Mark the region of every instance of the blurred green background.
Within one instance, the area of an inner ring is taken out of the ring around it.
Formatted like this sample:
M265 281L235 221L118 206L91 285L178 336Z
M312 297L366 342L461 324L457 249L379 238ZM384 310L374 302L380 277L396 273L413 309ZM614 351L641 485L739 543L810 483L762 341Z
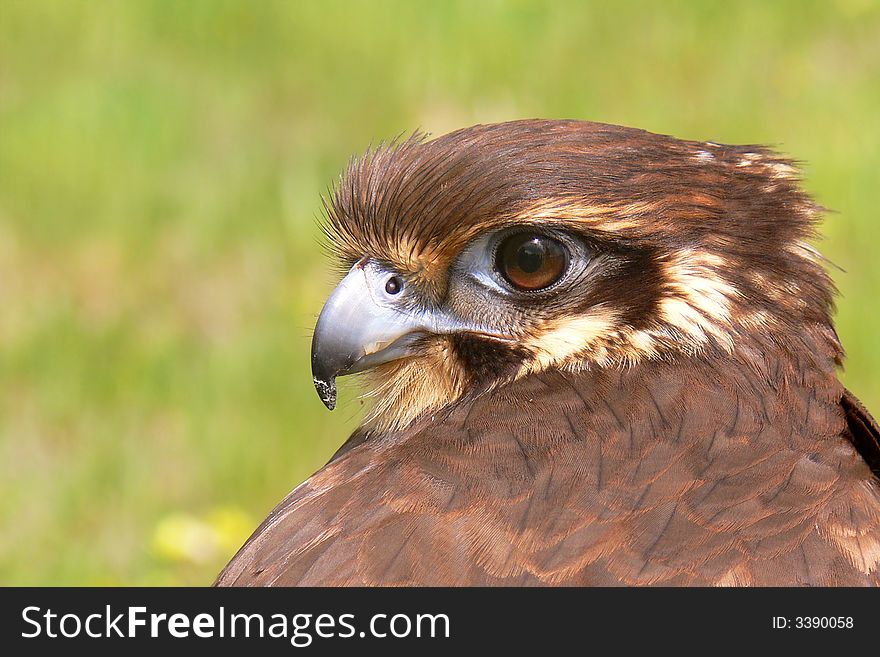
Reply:
M420 127L435 134L470 124L526 117L574 117L631 125L686 138L772 144L805 162L806 187L830 209L822 250L847 272L833 272L841 290L838 327L850 355L844 380L877 414L880 410L880 341L877 337L880 227L880 13L877 2L428 2L0 1L0 584L207 584L276 501L325 462L358 421L361 406L350 390L338 412L327 413L311 387L308 358L310 330L333 280L314 226L322 194L351 156L376 141Z

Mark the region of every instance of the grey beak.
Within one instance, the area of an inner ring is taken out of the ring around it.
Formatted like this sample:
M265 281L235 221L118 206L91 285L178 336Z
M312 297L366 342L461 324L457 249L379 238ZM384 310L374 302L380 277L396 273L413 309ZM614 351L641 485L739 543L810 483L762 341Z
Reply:
M312 367L313 381L319 396L328 409L333 410L336 404L336 377L362 371L379 364L398 359L411 353L411 346L423 333L443 330L428 312L412 310L412 301L404 288L391 295L386 290L386 283L394 274L365 259L354 266L330 295L319 316L312 342Z

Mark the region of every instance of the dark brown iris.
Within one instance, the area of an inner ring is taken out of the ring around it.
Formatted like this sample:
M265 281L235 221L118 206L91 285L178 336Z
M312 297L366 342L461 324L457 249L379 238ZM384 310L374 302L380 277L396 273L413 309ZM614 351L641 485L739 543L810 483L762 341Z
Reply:
M531 291L543 289L555 283L564 273L566 265L566 254L563 246L556 240L544 235L529 233L519 233L506 238L497 251L495 267L511 285L518 289Z

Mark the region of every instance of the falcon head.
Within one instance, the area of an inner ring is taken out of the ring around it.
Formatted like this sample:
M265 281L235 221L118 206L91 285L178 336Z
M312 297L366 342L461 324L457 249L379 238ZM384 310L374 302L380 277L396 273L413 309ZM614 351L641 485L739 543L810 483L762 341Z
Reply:
M834 291L817 252L807 243L820 210L801 189L794 165L765 148L680 140L635 129L586 122L530 120L466 128L429 141L421 135L373 150L350 164L328 203L324 230L345 274L320 313L312 344L312 376L321 399L331 410L336 404L335 377L363 371L375 403L366 426L398 430L469 395L477 395L538 371L631 366L645 359L708 358L754 347L757 336L786 346L809 326L832 332L829 316Z

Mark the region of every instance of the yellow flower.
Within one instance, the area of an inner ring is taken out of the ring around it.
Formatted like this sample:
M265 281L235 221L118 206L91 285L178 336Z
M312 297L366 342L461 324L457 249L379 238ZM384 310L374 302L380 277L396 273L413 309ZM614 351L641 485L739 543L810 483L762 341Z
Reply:
M219 507L200 517L184 512L178 512L167 515L158 522L153 533L152 542L153 551L162 558L173 561L200 564L210 563L232 554L246 539L249 531L254 525L251 518L242 510L234 507Z

